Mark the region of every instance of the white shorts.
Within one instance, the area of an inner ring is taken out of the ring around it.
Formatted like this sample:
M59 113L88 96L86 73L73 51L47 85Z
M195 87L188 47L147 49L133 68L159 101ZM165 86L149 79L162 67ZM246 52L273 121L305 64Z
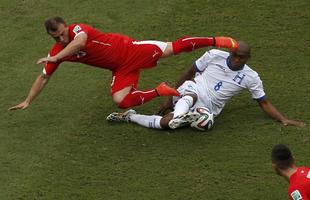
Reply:
M183 96L189 94L193 94L193 93L197 95L198 95L198 92L196 83L193 81L190 80L186 81L177 89L180 94L180 96Z
M190 81L186 81L178 88L177 89L177 90L180 94L180 96L173 96L173 103L175 106L175 104L179 99L188 94L196 94L198 97L198 94L197 87L195 82L188 80Z

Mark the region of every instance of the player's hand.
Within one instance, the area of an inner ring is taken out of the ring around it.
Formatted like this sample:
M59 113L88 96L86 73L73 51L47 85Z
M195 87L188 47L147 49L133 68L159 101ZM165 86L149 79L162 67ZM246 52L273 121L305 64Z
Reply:
M19 109L23 110L27 108L29 105L29 103L25 101L21 103L8 109L10 111Z
M43 64L41 63L51 62L55 63L59 61L58 60L56 56L50 56L52 57L48 57L40 58L37 62L37 64Z
M305 125L305 123L301 121L286 119L281 122L284 126L291 126L304 127Z

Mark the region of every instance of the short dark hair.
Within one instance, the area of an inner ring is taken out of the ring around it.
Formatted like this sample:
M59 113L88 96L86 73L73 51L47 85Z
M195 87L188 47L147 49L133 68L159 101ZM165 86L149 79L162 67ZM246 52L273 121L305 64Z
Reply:
M64 18L58 17L54 17L47 19L44 24L47 32L48 33L57 31L58 27L58 24L62 24L66 25L66 22L62 19Z
M290 167L294 164L294 159L290 150L286 145L282 144L278 144L273 147L271 155L272 161L273 163L277 165L278 168L284 170Z

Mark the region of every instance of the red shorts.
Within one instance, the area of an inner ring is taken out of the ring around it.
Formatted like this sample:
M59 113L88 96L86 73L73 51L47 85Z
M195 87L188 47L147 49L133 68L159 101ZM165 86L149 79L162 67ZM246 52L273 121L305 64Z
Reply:
M142 69L151 68L157 65L157 62L163 53L160 47L154 44L144 44L146 43L141 44L137 42L138 44L133 43L130 48L130 52L128 57L122 66L112 71L111 91L111 95L120 90L126 87L131 86L135 88L137 87L141 68Z
M137 88L140 72L139 70L135 70L137 71L133 71L126 74L118 73L112 73L111 90L111 95L113 96L116 92L121 90L126 87L131 86L134 88Z

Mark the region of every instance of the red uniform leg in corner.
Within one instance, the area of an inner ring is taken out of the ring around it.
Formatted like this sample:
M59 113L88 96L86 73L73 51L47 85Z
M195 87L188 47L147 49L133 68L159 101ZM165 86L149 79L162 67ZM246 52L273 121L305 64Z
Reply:
M175 55L180 53L183 52L193 51L193 50L205 47L211 46L215 46L218 48L225 48L232 49L232 50L237 48L237 42L233 39L229 37L220 36L218 37L196 37L186 36L184 37L179 39L173 42L172 41L173 52Z
M151 100L156 97L161 96L178 96L180 95L178 91L176 89L172 88L165 83L163 81L162 83L158 85L155 89L146 90L142 91L134 89L124 97L124 98L118 105L118 107L123 109L128 108L135 106L141 105Z

